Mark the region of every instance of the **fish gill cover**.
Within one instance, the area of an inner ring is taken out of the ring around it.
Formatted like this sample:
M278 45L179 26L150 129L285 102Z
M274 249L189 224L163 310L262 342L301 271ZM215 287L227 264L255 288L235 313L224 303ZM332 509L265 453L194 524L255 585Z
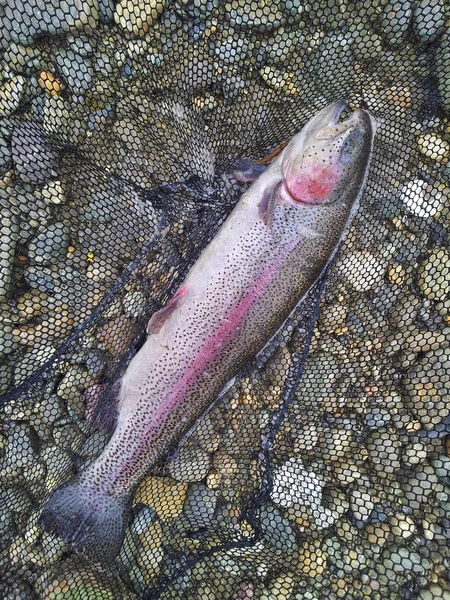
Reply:
M449 599L450 518L450 36L450 6L443 0L402 1L212 0L0 0L0 232L0 597L6 600L133 599L196 600ZM113 565L94 563L40 525L41 508L52 492L88 466L102 452L110 435L94 416L116 397L115 384L143 342L149 318L166 304L249 184L238 181L234 173L252 170L252 161L263 160L294 135L325 105L344 98L351 110L366 108L378 121L371 169L360 206L334 262L268 349L248 364L224 394L164 462L144 476L134 495L124 543Z

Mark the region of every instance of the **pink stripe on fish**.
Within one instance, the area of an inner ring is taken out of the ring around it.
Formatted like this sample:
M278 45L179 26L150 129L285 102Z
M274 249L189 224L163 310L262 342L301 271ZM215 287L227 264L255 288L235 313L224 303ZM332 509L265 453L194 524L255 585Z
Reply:
M187 387L192 384L195 379L204 373L208 366L222 351L223 346L233 335L243 322L246 316L258 300L262 295L265 289L271 282L276 274L278 265L276 263L268 266L256 282L250 292L230 311L225 319L215 332L214 332L200 351L187 371L180 379L166 399L161 405L155 416L157 422L161 416L168 414L179 402L183 400Z

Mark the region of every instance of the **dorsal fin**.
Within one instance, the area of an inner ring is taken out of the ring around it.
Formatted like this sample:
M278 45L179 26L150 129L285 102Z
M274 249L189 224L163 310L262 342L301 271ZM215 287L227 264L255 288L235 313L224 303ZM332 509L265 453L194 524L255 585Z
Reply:
M180 288L171 300L161 309L152 315L149 321L147 328L147 334L151 334L158 333L165 322L177 307L180 301L184 296L186 292L186 288Z

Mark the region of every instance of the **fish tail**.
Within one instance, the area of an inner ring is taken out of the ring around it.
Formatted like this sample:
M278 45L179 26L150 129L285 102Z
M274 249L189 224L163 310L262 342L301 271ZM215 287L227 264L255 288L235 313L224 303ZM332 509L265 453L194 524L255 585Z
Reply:
M40 517L40 522L45 529L73 545L75 549L81 552L94 562L103 563L111 563L118 554L122 545L128 518L129 495L112 496L98 490L93 483L88 481L84 478L78 478L57 488L50 496L43 508Z

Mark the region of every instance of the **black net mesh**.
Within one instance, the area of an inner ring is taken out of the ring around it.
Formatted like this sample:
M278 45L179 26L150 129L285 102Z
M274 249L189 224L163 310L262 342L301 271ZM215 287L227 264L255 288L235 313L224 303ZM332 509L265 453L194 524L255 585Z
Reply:
M9 600L174 599L195 600L449 599L450 481L450 49L450 7L446 0L167 0L0 0L0 394L0 597ZM161 466L148 473L135 491L123 546L113 564L95 564L42 526L38 516L50 493L95 460L110 436L94 424L96 405L107 397L142 343L149 318L171 298L195 260L248 186L233 175L238 158L260 160L270 155L326 104L344 97L351 108L367 108L378 120L373 160L361 205L332 267L320 279L271 345L244 370Z

